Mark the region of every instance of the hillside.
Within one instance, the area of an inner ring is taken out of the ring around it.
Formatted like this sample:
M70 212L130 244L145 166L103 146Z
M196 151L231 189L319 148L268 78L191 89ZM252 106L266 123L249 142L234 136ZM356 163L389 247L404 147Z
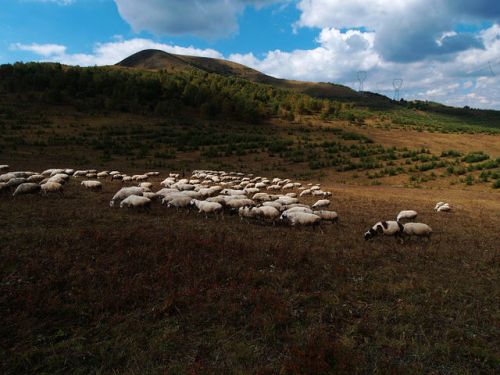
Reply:
M327 98L354 101L361 100L362 96L358 93L350 88L345 86L326 83L318 83L279 79L262 73L256 70L237 63L220 59L172 54L158 50L144 50L130 56L117 64L115 65L123 67L152 70L157 70L178 71L188 69L196 69L210 73L214 73L226 76L232 76L246 79L253 82L258 83L268 84L281 89L292 89L305 94L320 98ZM388 102L390 99L383 97L377 97L372 95L371 97L377 102Z

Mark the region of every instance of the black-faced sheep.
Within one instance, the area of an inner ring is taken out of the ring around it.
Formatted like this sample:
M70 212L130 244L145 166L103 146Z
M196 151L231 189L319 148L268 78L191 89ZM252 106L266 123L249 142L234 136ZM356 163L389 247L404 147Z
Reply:
M403 225L396 221L382 221L377 223L368 231L364 235L365 240L369 240L380 234L388 236L400 236L403 230Z

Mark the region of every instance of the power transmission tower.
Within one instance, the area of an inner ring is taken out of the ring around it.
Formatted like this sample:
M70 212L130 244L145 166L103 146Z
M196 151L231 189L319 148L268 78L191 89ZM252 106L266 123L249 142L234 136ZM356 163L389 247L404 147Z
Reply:
M395 101L399 101L401 99L400 96L400 91L403 85L403 79L401 78L397 78L393 80L394 94L394 99Z
M364 91L364 81L366 80L367 76L367 72L365 71L358 71L357 73L357 77L359 84L359 90L358 90L360 93Z

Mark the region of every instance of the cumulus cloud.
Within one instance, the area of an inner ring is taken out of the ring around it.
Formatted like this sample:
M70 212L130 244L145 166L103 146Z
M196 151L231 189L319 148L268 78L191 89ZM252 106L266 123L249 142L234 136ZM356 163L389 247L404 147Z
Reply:
M238 30L237 15L243 11L245 7L251 5L257 7L268 5L272 3L283 2L283 0L166 0L115 0L119 12L122 18L131 25L134 31L146 30L159 35L175 35L186 34L205 37L216 37L228 35Z
M482 41L475 35L468 33L455 31L460 24L467 23L476 23L486 19L495 21L500 19L500 2L493 0L477 0L473 2L466 0L374 0L369 2L361 0L300 0L297 5L302 14L295 26L299 27L309 27L347 29L361 28L376 32L375 47L384 59L396 62L411 62L431 58L438 59L445 55L455 54L466 50L483 48ZM453 31L456 35L447 35Z

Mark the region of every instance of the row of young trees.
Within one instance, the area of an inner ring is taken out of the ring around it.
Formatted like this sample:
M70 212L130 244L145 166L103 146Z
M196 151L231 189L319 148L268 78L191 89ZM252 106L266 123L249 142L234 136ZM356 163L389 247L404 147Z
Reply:
M262 84L253 83L243 79L212 74L196 70L183 71L174 73L164 71L152 72L110 67L92 67L88 68L70 67L49 63L17 63L12 65L0 65L0 90L5 93L27 95L33 100L51 104L71 104L82 110L99 110L103 109L145 113L155 112L161 115L175 115L186 109L190 108L206 118L232 118L248 122L255 123L272 116L278 116L292 119L297 116L319 112L323 118L338 116L345 105L328 100L323 100Z

